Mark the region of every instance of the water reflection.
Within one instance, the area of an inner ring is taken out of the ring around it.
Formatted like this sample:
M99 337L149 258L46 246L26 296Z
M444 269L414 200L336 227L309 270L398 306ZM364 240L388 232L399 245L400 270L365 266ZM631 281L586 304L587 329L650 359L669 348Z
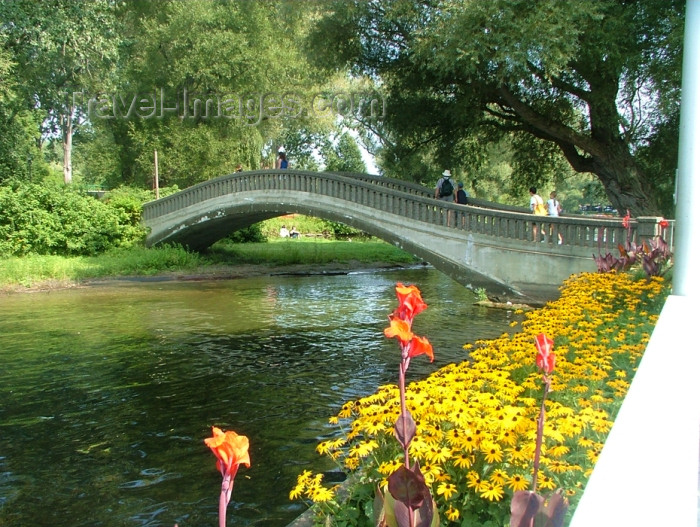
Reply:
M326 420L347 400L372 393L378 385L397 381L398 347L381 334L395 305L395 281L417 284L430 308L415 319L414 330L429 337L435 348L435 364L421 358L412 362L408 376L422 377L444 364L465 359L462 343L496 336L507 330L512 314L475 307L473 295L433 269L418 270L315 277L271 277L229 281L120 283L82 289L2 297L0 305L0 369L0 526L54 526L195 526L216 524L220 477L213 457L203 443L214 424L250 437L252 468L240 470L229 509L229 523L239 525L284 526L304 510L303 506L286 498L300 470L327 470L335 468L314 452L316 443L331 432Z

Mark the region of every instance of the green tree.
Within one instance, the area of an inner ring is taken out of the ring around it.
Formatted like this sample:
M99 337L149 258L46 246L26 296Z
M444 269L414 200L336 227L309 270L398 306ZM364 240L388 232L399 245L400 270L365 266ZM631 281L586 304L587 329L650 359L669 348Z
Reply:
M0 28L6 39L6 46L11 52L21 74L17 76L18 91L22 93L27 110L40 107L45 113L46 118L42 124L42 132L51 136L59 134L62 141L64 182L72 183L72 142L74 131L84 117L79 100L81 92L95 93L110 85L111 72L116 60L119 41L116 34L115 3L109 0L87 0L79 3L69 0L55 0L44 2L35 2L31 0L16 0L0 3Z
M342 132L335 143L329 141L327 145L321 152L325 159L326 171L366 173L367 169L366 165L362 158L362 154L357 143L348 132Z
M86 149L80 160L88 179L105 182L112 187L115 182L150 186L154 170L154 150L158 151L160 183L185 187L233 171L239 163L248 170L272 163L279 144L286 145L296 168L306 154L305 138L312 137L329 128L328 120L298 112L306 101L300 100L325 80L301 52L303 40L313 19L309 14L316 7L312 4L285 1L267 2L240 2L228 0L192 0L167 2L132 2L124 5L119 16L127 44L122 51L118 93L124 97L126 105L117 100L117 117L113 116L112 99L105 99L92 119L92 135L85 135ZM154 117L139 117L139 111L127 116L131 101L155 94L157 105L163 100L166 111L161 113L159 107ZM118 159L110 163L96 163L100 152L104 153L110 144L114 145L110 153ZM274 108L285 102L293 107L291 112Z
M42 112L35 110L28 110L22 103L21 98L17 92L16 63L12 61L11 55L3 46L4 38L0 32L0 182L13 177L23 179L29 179L36 175L43 173L46 167L41 157L37 139L39 123L42 119Z
M532 183L542 187L562 155L576 172L596 174L612 204L620 211L630 210L634 215L669 213L676 165L681 55L684 1L675 0L573 2L512 0L477 2L472 0L428 1L328 1L326 14L319 20L312 41L324 64L331 67L349 66L354 74L368 74L380 78L389 102L383 133L386 141L384 160L404 160L417 151L426 151L438 166L453 166L467 159L479 166L481 146L507 139L514 148L513 177L522 190Z

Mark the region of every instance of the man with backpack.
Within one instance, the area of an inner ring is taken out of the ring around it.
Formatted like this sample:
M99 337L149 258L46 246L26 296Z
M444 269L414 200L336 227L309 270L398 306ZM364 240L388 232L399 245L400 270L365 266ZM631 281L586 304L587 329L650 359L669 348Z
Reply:
M453 202L455 201L454 186L451 180L451 174L449 170L444 170L441 178L437 182L435 189L435 198L444 201Z

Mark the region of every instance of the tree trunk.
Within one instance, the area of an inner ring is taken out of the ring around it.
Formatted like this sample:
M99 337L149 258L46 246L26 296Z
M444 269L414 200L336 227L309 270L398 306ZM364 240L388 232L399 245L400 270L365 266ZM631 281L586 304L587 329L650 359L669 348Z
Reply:
M647 192L644 187L645 175L635 166L630 166L624 163L618 163L619 159L609 160L606 164L593 159L594 173L599 178L611 203L621 216L625 215L628 210L633 217L655 215L662 215L658 206L658 202L653 193Z
M69 105L67 114L61 117L62 138L64 159L63 164L64 183L68 185L72 183L72 142L73 128L72 115L73 107Z

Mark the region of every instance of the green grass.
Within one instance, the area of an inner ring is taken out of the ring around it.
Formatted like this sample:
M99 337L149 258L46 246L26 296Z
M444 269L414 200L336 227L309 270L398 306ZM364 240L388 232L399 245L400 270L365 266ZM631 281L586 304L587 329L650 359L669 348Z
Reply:
M113 276L134 275L153 275L161 272L180 269L188 270L195 269L202 264L202 257L178 247L167 247L155 249L137 248L115 250L95 257L69 257L36 255L24 257L13 257L5 259L0 264L0 286L21 285L29 287L38 282L47 281L76 281Z
M268 240L272 240L278 237L280 228L283 224L289 229L296 227L298 231L304 235L311 234L316 234L320 235L329 230L328 222L319 218L297 214L293 214L269 219L261 222L261 229L263 233Z
M233 266L249 264L290 265L313 265L337 263L345 264L356 262L363 264L379 263L405 265L417 262L411 255L387 243L375 240L365 241L333 241L317 238L283 239L275 238L266 243L236 244L222 240L205 253L201 254L189 252L179 247L146 248L140 247L119 250L92 257L35 256L7 258L0 263L0 287L24 286L29 287L46 281L79 282L84 280L124 276L146 276L175 271L204 272L209 267Z
M239 264L263 264L280 265L345 263L358 262L367 264L379 262L399 265L415 263L416 259L411 255L385 242L376 240L358 241L338 241L319 238L302 238L296 239L284 239L276 238L266 243L231 244L224 241L215 244L207 255L210 263Z

